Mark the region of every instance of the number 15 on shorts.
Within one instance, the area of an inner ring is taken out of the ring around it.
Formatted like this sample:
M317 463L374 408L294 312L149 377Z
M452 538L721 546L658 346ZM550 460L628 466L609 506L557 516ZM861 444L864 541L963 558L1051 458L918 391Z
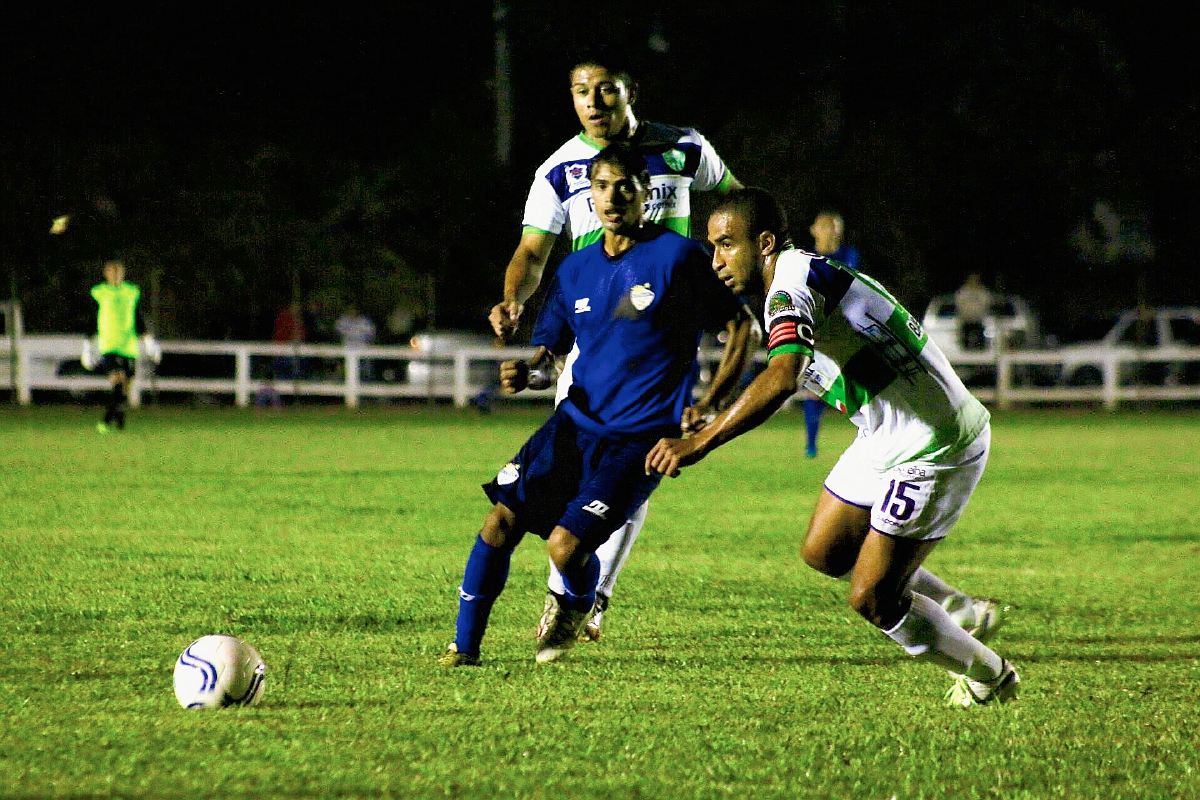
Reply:
M874 510L872 526L884 533L892 535L905 536L907 527L920 519L933 488L933 481L928 480L919 482L895 479L890 479L884 497Z

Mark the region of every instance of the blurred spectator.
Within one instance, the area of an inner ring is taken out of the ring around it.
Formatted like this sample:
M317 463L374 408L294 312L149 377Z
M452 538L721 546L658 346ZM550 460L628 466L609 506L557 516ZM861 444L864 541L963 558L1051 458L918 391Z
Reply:
M984 286L980 273L971 273L963 284L955 293L956 316L959 327L959 343L964 351L981 351L986 348L985 331L985 320L990 311L992 292Z
M832 211L820 211L809 230L814 239L816 253L855 269L859 267L860 255L858 250L852 246L843 243L845 224L841 215Z
M296 346L306 340L306 330L299 302L294 301L280 310L275 319L272 339L274 343ZM301 362L297 354L287 356L277 356L274 360L274 378L280 380L293 380L301 377Z
M374 342L376 334L376 326L369 316L365 315L357 307L351 306L336 320L335 328L341 339L343 345L348 348L357 348L368 347ZM367 381L372 380L372 362L368 359L361 359L359 371L360 380Z
M858 268L860 257L856 248L843 243L845 228L844 220L840 214L828 210L818 213L810 228L810 233L814 240L814 249L816 253L855 269ZM821 420L826 404L822 399L807 391L802 402L804 411L806 431L806 455L811 458L818 455L817 442Z

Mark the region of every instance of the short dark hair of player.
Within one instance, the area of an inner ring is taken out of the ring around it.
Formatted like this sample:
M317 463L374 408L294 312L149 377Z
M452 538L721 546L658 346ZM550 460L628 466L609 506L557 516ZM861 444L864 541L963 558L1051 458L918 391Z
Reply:
M572 61L569 78L573 78L575 71L581 68L590 66L603 68L614 78L621 81L629 92L634 93L637 88L637 83L624 58L607 49L593 49L578 54Z
M645 158L626 144L622 143L615 143L604 148L592 159L589 165L588 174L589 180L593 177L600 164L607 164L619 168L627 177L636 179L642 188L648 188L650 184L650 178L648 166Z
M725 212L736 213L746 221L748 231L752 237L764 232L772 232L777 243L777 249L782 250L794 246L788 227L786 214L770 193L763 189L755 187L747 187L731 191L722 198L714 209L712 213Z

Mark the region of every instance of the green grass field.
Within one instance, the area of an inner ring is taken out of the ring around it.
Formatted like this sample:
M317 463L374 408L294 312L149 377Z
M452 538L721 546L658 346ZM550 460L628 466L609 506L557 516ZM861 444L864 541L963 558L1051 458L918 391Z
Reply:
M545 546L531 537L517 551L508 588L495 609L481 669L440 670L433 661L452 637L461 569L488 502L479 489L549 413L545 406L480 416L441 408L368 411L298 409L271 416L231 410L135 411L127 434L99 437L93 408L0 411L0 566L0 797L487 797L1200 798L1200 522L1200 413L1035 412L996 414L989 472L955 533L934 553L928 565L967 591L1012 603L1011 621L993 645L1022 669L1021 702L966 711L941 707L948 676L914 660L846 608L843 585L809 571L796 555L821 480L854 432L844 418L827 418L819 459L804 459L801 415L788 411L657 491L645 531L621 580L602 642L579 648L561 664L535 666L533 632L544 594ZM181 710L170 688L174 658L192 639L213 631L237 633L259 648L269 666L265 698L256 708L209 712Z

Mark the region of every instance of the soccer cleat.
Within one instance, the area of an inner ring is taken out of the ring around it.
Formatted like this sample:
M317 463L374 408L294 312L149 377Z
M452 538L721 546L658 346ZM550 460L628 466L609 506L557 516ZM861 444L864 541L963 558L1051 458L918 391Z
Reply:
M596 596L596 600L588 619L578 638L581 643L586 643L598 641L601 635L601 625L610 600L608 596L598 592Z
M479 666L481 662L480 656L461 653L458 651L456 643L451 642L448 646L446 651L436 660L438 665L444 667Z
M96 425L96 429L98 433L103 434L108 434L112 430L109 425L104 422L98 422Z
M1017 700L1019 695L1020 681L1019 675L1010 662L1004 661L1000 675L994 681L986 682L975 681L964 675L955 676L955 681L945 695L946 706L968 708L975 705L983 705L993 702L1001 704Z
M1010 610L1010 606L1002 606L995 600L979 599L973 601L974 623L963 627L969 634L980 642L985 642L998 632L1006 620L1006 613Z
M538 639L538 647L535 657L536 663L549 663L557 660L576 644L585 626L591 615L591 611L578 611L565 608L560 604L557 597L552 593L547 596L547 607L543 614L546 624L542 634Z
M547 592L545 599L543 612L535 630L535 638L541 640L544 636L554 612L558 606L557 596L552 592Z

